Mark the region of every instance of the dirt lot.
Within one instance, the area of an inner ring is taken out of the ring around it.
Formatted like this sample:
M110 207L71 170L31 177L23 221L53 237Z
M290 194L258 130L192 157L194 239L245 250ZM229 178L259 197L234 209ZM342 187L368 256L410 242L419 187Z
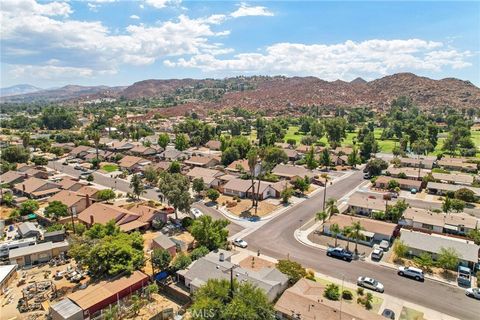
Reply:
M125 317L124 319L143 319L147 320L151 319L156 315L164 310L169 308L173 309L174 315L180 308L180 306L174 302L159 294L152 294L152 301L146 305L142 307L138 315L134 317Z
M0 219L8 219L10 215L10 214L13 210L13 208L9 208L4 206L0 206Z
M54 303L62 299L66 295L77 290L81 283L86 283L89 279L84 279L78 284L72 283L65 279L56 280L52 277L56 271L63 271L67 269L68 264L51 268L48 264L25 270L19 270L16 278L9 287L9 292L1 297L1 319L22 319L35 318L35 315L42 315L41 319L46 312L45 310L39 310L31 312L20 313L17 308L17 304L20 298L22 298L23 294L22 290L35 283L35 282L40 283L48 280L52 282L57 293L57 298L54 299L53 302L48 299L42 302L42 306L47 309L50 303ZM18 286L18 282L24 273L26 279L25 284ZM48 289L44 293L45 298L51 294L52 290ZM33 303L33 299L29 301Z
M275 265L275 263L263 259L259 257L253 256L249 256L239 262L239 264L242 268L247 269L254 271L259 271L265 268L273 268Z
M221 205L229 203L234 203L235 205L231 207L227 207L228 211L237 216L248 218L254 215L254 209L252 209L252 199L240 199L240 202L233 200L233 197L221 195L217 201ZM256 215L260 217L266 216L277 209L281 207L281 205L276 205L272 203L267 200L264 200L259 202L258 210Z

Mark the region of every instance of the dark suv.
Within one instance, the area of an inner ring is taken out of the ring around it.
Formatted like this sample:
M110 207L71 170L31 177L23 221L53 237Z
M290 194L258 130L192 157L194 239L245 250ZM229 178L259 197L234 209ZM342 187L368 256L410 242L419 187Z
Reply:
M339 247L335 248L328 248L327 251L327 256L332 257L333 257L344 260L345 261L352 261L353 257L353 256L352 252L351 252Z

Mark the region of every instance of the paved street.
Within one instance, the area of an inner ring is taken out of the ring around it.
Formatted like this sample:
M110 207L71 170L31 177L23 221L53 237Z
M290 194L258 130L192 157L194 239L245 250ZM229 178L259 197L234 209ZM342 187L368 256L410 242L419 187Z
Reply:
M386 293L404 299L461 319L478 319L480 307L480 302L466 297L463 290L429 280L422 283L399 277L394 270L381 266L376 266L370 263L356 261L349 263L326 257L324 250L308 247L298 242L294 237L294 232L314 216L315 212L321 210L324 192L320 192L310 199L278 216L245 238L249 245L249 249L255 251L259 249L265 254L279 259L288 257L301 263L306 267L314 269L321 273L338 278L345 277L345 280L354 282L358 276L362 275L374 277L385 285ZM363 182L363 172L357 172L351 176L332 185L327 191L327 198L332 197L338 199Z
M358 261L349 263L326 257L324 250L306 246L298 242L294 236L294 232L313 217L315 212L321 210L323 201L323 192L319 192L311 198L292 208L264 224L245 238L249 245L249 249L255 251L260 249L262 253L279 259L289 257L300 262L306 267L314 269L319 272L337 278L345 277L347 281L355 282L357 277L361 275L374 277L385 285L386 293L404 300L416 303L461 319L478 319L478 310L480 310L480 302L466 297L462 289L453 287L430 280L421 283L397 276L395 271L383 266L376 266L369 263ZM363 173L359 171L348 177L335 183L327 189L327 198L332 197L338 199L348 193L363 181ZM94 182L115 189L115 179L103 175L98 173L94 173ZM216 218L224 218L218 211L201 203L194 203L195 207ZM73 176L78 176L81 172L70 167L55 163L55 169ZM116 187L118 191L126 192L130 191L129 183L121 179L117 179ZM240 232L244 227L232 222L229 226L230 235ZM145 198L158 200L158 194L150 188L144 196ZM53 163L48 164L53 168Z

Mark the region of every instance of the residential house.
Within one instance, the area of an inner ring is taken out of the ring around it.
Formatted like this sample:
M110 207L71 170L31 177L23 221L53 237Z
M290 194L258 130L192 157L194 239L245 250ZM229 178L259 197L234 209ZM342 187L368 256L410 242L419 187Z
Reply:
M43 167L35 167L33 168L29 168L24 171L23 172L27 178L32 177L34 177L40 179L48 179L50 175L50 173L46 171ZM40 169L37 168L42 168Z
M350 155L353 151L353 147L338 147L335 149L331 150L331 152L335 155L341 156L342 155L346 155L346 156Z
M435 163L435 159L429 158L410 158L402 157L397 159L401 160L400 161L400 165L403 167L410 167L428 169L432 169Z
M160 152L159 158L160 158L167 161L180 161L185 159L188 157L187 154L181 151L174 149L166 149L166 150L161 153Z
M123 170L127 170L131 172L141 171L146 166L151 164L151 161L145 159L140 157L128 155L122 158L118 163L120 169Z
M78 194L86 196L89 196L90 199L96 201L98 200L97 196L100 189L94 188L96 187L86 185L86 186L81 187L77 192Z
M479 260L479 253L480 247L471 241L455 238L434 234L430 234L403 229L401 232L400 240L408 247L410 255L419 256L423 253L427 253L431 254L433 259L436 260L442 248L453 248L459 255L460 264L472 268L478 264Z
M92 319L99 318L102 310L114 305L124 304L131 295L135 294L140 290L149 284L149 276L140 271L136 270L130 276L124 276L111 280L105 280L98 283L89 285L86 289L76 291L56 304L52 304L50 308L50 315L53 320L73 320Z
M171 164L171 162L169 161L161 161L157 162L153 162L152 164L149 165L151 166L156 170L163 171L167 171L169 168Z
M189 289L192 294L210 279L230 279L230 269L234 268L235 278L240 282L248 282L261 289L265 292L269 300L272 301L288 287L288 277L275 268L265 268L258 271L246 270L240 267L235 267L235 264L230 261L234 252L220 249L219 250L210 252L205 256L195 261L186 269L178 271L177 275L180 281L184 283Z
M468 234L469 231L480 227L480 223L478 219L465 213L438 213L423 209L415 208L407 208L399 221L399 225L407 228L411 228L414 230L430 233L464 235Z
M472 175L459 173L452 173L448 174L444 173L440 173L432 172L432 175L434 179L438 182L443 183L448 183L462 185L470 185L474 182L474 178Z
M188 171L187 175L192 182L195 179L199 178L203 179L204 183L207 188L218 188L222 181L218 178L223 175L224 175L224 173L218 170L210 169L199 167L195 167Z
M49 204L54 201L58 201L66 205L68 209L68 213L75 216L80 213L88 207L91 203L89 195L84 195L80 193L68 190L62 190L47 200Z
M399 176L405 176L405 179L416 180L422 180L422 178L428 175L431 171L426 169L421 169L409 167L399 167L397 168L393 166L390 166L385 172L386 175L389 176L396 178L399 178Z
M13 187L14 192L33 199L37 199L46 197L51 196L60 191L60 185L56 183L46 180L39 179L34 177L31 177L22 182L15 184Z
M357 242L371 246L376 243L380 243L382 240L391 241L394 235L397 228L396 224L386 222L367 218L364 218L341 214L332 216L325 224L324 223L323 232L328 235L332 235L330 229L333 224L336 224L342 229L353 224L358 222L364 228L361 232L364 237ZM346 238L342 235L338 235L339 238ZM355 241L353 238L349 240Z
M217 158L213 157L195 156L193 156L183 162L186 166L187 165L195 167L211 168L219 164L220 162Z
M418 191L421 190L422 186L422 181L407 179L396 178L385 176L379 176L375 181L375 187L381 189L388 189L388 185L390 181L395 181L399 184L399 188L405 190L409 190L409 191L414 189Z
M462 158L443 158L437 161L437 165L442 168L448 170L454 170L474 173L477 172L478 168L476 163L474 163L468 162L468 159Z
M157 249L163 249L169 252L172 257L175 257L177 249L177 247L176 243L172 241L169 237L160 232L159 232L157 236L152 240L151 248L152 250Z
M465 188L470 190L473 191L474 195L476 198L480 198L480 188L462 185L450 184L441 183L433 182L428 182L426 188L429 193L441 195L445 195L451 192L454 192L460 189Z
M347 202L349 209L351 213L363 215L367 216L371 216L375 212L385 211L387 203L382 197L368 196L360 192L357 192L350 196Z
M87 183L78 179L67 176L66 176L61 179L61 180L57 182L59 184L61 189L73 191L76 191L89 184Z
M76 147L69 152L69 155L74 158L81 158L83 159L89 152L92 148L93 147L89 146L80 145Z
M289 160L293 162L299 160L301 158L300 153L296 150L288 148L284 149L283 150L287 156Z
M7 185L12 186L23 181L27 178L25 174L20 172L14 171L8 171L0 175L0 184L4 184Z
M230 165L228 165L225 169L226 171L238 173L236 172L243 172L248 173L250 172L250 168L247 159L241 159L233 161ZM258 167L257 173L260 168Z
M204 145L208 148L212 150L220 150L221 146L221 142L218 140L210 140Z
M24 222L18 225L18 233L20 237L24 239L26 238L30 238L34 237L38 239L40 238L41 234L40 230L38 229L36 225L31 222Z
M112 220L121 228L119 229L126 232L135 231L148 228L149 223L145 222L140 219L140 214L136 214L126 209L111 205L100 203L95 203L82 211L78 216L78 220L90 227L95 223L104 224Z
M135 147L135 144L132 143L125 140L120 141L116 140L113 140L106 144L107 151L108 150L114 152L119 152L119 153L128 151Z
M10 292L9 288L13 283L17 275L17 265L13 264L14 265L0 265L0 296L6 295Z
M302 278L296 284L286 290L278 300L274 307L276 319L283 320L303 319L304 320L338 320L340 315L342 320L384 320L385 318L373 312L367 310L358 304L352 303L343 303L340 301L329 300L324 297L325 284Z
M130 153L137 156L152 156L158 153L159 150L153 147L149 147L141 145L138 145L129 150Z
M240 197L241 198L251 198L254 194L258 194L258 199L263 200L269 198L279 198L281 191L276 190L280 187L275 188L273 187L274 183L264 181L260 181L260 186L257 180L254 181L254 189L252 188L252 184L251 180L246 180L238 178L229 180L221 189L223 193L227 195Z
M21 267L25 266L34 265L50 261L53 258L60 256L68 251L69 245L67 241L62 242L55 242L57 243L49 242L39 243L34 245L22 247L15 249L11 249L9 252L9 260L11 264L16 264Z
M140 215L139 220L147 223L151 226L154 221L160 221L164 223L168 222L168 216L174 212L174 209L170 207L151 207L146 205L136 204L133 206L127 208L131 212Z
M302 166L279 164L273 168L272 173L278 177L290 180L298 178L303 178L306 176L312 179L317 178L323 173L317 170L310 170Z

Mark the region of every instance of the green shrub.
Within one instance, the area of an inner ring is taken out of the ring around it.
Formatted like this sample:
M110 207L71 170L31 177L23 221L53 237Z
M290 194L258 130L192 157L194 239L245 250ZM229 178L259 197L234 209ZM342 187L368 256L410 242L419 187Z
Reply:
M359 296L363 296L364 292L364 289L360 287L358 288L357 289L357 293Z
M346 300L351 300L353 299L353 295L351 291L347 290L343 290L342 294L342 298Z
M340 296L340 293L338 285L332 283L326 286L324 293L324 297L325 297L330 300L339 300Z

